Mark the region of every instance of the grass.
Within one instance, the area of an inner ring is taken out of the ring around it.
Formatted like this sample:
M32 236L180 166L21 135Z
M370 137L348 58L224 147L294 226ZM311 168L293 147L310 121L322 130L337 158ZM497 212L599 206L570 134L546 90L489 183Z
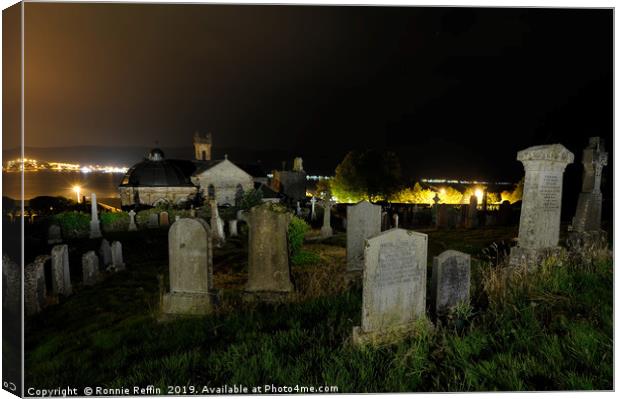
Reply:
M437 255L444 247L466 249L478 258L473 267L471 306L433 321L435 328L391 345L358 348L349 344L352 328L361 322L361 292L359 288L347 289L343 276L347 264L341 236L318 243L305 244L303 250L315 254L319 261L291 268L298 294L290 303L277 305L245 304L238 298L246 276L245 247L241 240L231 240L214 254L215 286L225 290L224 304L218 312L208 317L180 319L169 323L157 323L158 274L167 272L165 231L152 230L146 236L127 233L112 238L123 241L128 270L111 276L95 287L76 287L76 294L26 321L26 387L83 386L122 387L154 384L166 391L167 385L286 385L337 386L339 392L378 392L613 389L612 262L604 257L582 266L563 260L543 266L528 276L515 273L507 280L502 268L485 261L484 251L497 235L481 231L453 231L429 232L429 256ZM499 232L509 238L511 230Z

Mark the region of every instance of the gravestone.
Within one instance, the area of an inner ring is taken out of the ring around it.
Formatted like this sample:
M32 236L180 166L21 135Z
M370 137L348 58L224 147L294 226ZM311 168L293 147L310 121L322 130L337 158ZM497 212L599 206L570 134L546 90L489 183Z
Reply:
M217 294L213 288L213 265L212 258L213 252L210 227L203 219L183 218L172 224L168 234L170 286L170 292L163 295L162 300L162 313L167 314L192 315L204 315L212 312L218 300Z
M21 297L21 267L11 260L7 255L3 254L2 261L3 285L3 301L2 303L4 307L14 313L20 313Z
M98 218L97 207L97 199L95 193L91 193L91 211L90 232L89 236L92 240L94 238L99 238L102 236L100 228L100 223Z
M426 291L427 247L428 242L427 235L402 229L392 229L367 240L365 246L362 307L362 325L353 329L353 342L357 344L376 343L391 339L398 335L406 334L412 330L417 320L425 317Z
M233 220L229 220L229 234L231 237L235 237L238 236L238 231L237 227L238 221L235 219L231 219Z
M552 255L556 255L562 250L558 246L559 237L563 179L563 175L566 165L573 162L574 155L560 144L554 144L531 147L518 153L517 159L523 163L525 171L525 176L519 228L518 245L512 248L509 261L512 266L536 266L544 259Z
M608 162L608 154L605 150L602 140L598 137L590 137L589 144L584 150L582 160L583 168L582 189L579 195L576 212L572 222L572 230L576 232L587 232L600 230L601 221L602 194L600 189L601 183L602 171Z
M148 220L147 225L149 228L158 228L159 226L159 215L156 213L150 213L149 216Z
M448 250L433 258L432 280L431 287L431 296L434 308L438 313L453 307L460 303L469 303L470 279L470 268L471 260L470 255L454 250Z
M315 207L317 201L315 197L313 196L311 200L311 219L312 221L316 220L316 216Z
M45 307L47 300L47 290L45 280L44 264L49 259L49 255L43 255L36 257L34 262L26 266L24 270L24 295L25 315L30 316L40 312Z
M83 281L83 285L87 286L91 286L95 284L99 281L100 276L99 265L99 260L97 256L94 251L89 251L82 255L82 263Z
M448 227L448 204L436 204L435 207L436 211L435 222L435 227L438 229L443 229Z
M394 228L398 228L399 226L399 216L398 214L394 214L393 217L393 224Z
M211 231L213 235L213 239L215 240L216 246L221 247L225 242L225 238L223 220L219 216L217 201L214 199L210 201L211 217L210 221Z
M510 224L511 223L512 215L512 209L510 201L506 200L505 200L499 205L498 218L497 223L502 226L506 226Z
M333 236L333 230L330 224L331 222L331 208L332 202L329 200L323 200L324 207L323 218L323 226L321 227L320 234L322 238L327 238Z
M113 241L111 247L112 268L117 271L125 270L125 264L123 260L122 245L119 241Z
M102 239L99 250L100 262L100 268L103 270L107 269L108 266L112 264L112 255L110 245L107 239Z
M62 242L61 227L55 224L53 224L49 226L48 231L48 241L47 239L48 244L58 244Z
M296 216L301 216L302 212L301 206L300 205L300 201L297 201L296 204Z
M466 228L474 228L478 226L478 212L477 208L478 204L478 200L476 195L471 195L469 200L469 204L467 208Z
M128 230L131 231L135 231L137 230L137 226L135 220L136 213L134 210L130 210L128 213L130 219L129 220L129 225Z
M265 301L275 301L283 299L294 290L291 280L289 262L288 239L288 227L293 216L284 209L271 204L267 203L253 207L249 212L249 247L248 270L248 280L245 290L245 300L257 299Z
M372 204L365 200L351 206L347 206L347 272L362 271L364 262L364 248L365 240L381 233L381 206Z
M169 216L168 212L164 211L160 213L159 218L160 226L169 226Z
M69 260L68 251L68 247L65 243L64 245L57 245L53 247L51 252L52 268L52 294L55 295L59 294L62 295L67 296L71 295L72 291L70 276Z

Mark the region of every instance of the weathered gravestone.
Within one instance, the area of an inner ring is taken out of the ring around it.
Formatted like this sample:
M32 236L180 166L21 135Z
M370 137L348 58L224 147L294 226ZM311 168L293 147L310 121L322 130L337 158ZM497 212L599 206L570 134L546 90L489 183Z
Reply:
M112 268L117 271L125 270L125 264L123 260L122 245L119 241L113 241L111 247Z
M248 270L248 280L245 290L245 300L251 300L256 299L266 301L276 301L284 298L294 290L290 275L288 244L288 226L293 216L283 208L276 205L266 203L253 207L249 212L249 247Z
M505 200L499 205L498 218L497 223L502 226L506 226L510 224L512 217L512 207L510 201L506 200Z
M518 152L517 159L523 163L525 170L525 176L519 229L518 246L512 248L510 256L510 264L514 266L536 266L544 259L561 251L558 245L559 238L563 175L566 165L573 162L574 155L560 144L535 146Z
M150 213L149 216L147 224L148 228L158 228L159 226L159 215L156 213Z
M433 262L431 290L431 295L433 306L438 313L453 307L460 303L469 303L470 279L470 268L471 260L470 255L454 250L448 250L433 258Z
M324 207L323 218L323 225L321 228L320 233L321 237L326 238L333 236L333 230L330 224L331 222L331 208L332 204L331 200L323 200Z
M82 255L82 259L83 285L88 286L94 285L99 281L100 277L99 264L99 260L97 256L94 251L89 251Z
M53 224L49 226L48 231L48 241L47 239L48 244L58 244L62 242L61 227L55 224Z
M354 205L347 207L347 272L362 271L364 262L364 250L365 240L381 233L381 206L372 204L367 201L362 201Z
M471 195L469 200L469 204L467 208L466 228L474 228L478 226L478 200L476 195Z
M235 219L231 219L233 220L229 220L229 234L231 237L235 237L238 236L238 221Z
M68 247L65 243L64 245L57 245L53 247L51 252L52 268L52 294L56 295L57 294L67 296L71 295L72 291L70 276L69 260L68 251Z
M216 244L218 247L222 246L225 242L224 226L223 221L219 216L217 201L214 199L210 201L211 217L210 221L211 231Z
M131 231L135 231L137 230L137 226L135 220L136 213L134 210L130 210L128 213L130 219L129 221L129 225L128 230Z
M108 266L112 264L112 255L110 245L107 239L102 239L99 250L99 255L101 260L100 263L100 268L103 270L107 269Z
M3 254L2 261L3 285L3 307L4 307L14 313L20 313L21 297L21 269L17 263L13 262L7 255Z
M437 229L441 229L449 227L448 226L448 211L449 205L447 204L436 204L435 207L436 211L435 222L435 226Z
M399 226L399 215L395 213L392 217L393 219L393 224L394 228L398 228Z
M169 216L168 212L164 211L159 214L159 222L161 226L167 226L170 224L169 221Z
M362 309L362 326L353 328L353 342L357 344L377 343L403 335L413 330L415 321L424 318L426 299L427 235L402 229L392 229L367 240L365 246Z
M34 262L26 266L24 270L24 292L25 314L28 316L38 313L45 307L47 300L47 290L45 280L44 264L50 258L47 254L36 257Z
M600 230L601 218L602 194L600 188L603 167L607 165L608 161L608 155L604 148L604 144L599 137L591 137L589 143L588 147L584 149L582 162L584 170L583 172L582 191L579 195L576 214L573 219L572 230L578 232L595 231Z
M311 219L312 221L316 220L316 218L315 205L317 201L315 197L313 196L310 202L311 202Z
M167 314L190 315L204 315L212 312L218 300L217 294L213 287L213 281L212 244L210 227L203 219L183 218L172 224L168 234L170 286L170 292L163 295L162 302L162 313Z
M97 199L95 193L91 193L91 211L90 232L89 236L92 240L94 238L98 238L102 236L100 228L100 223L98 218L97 205Z

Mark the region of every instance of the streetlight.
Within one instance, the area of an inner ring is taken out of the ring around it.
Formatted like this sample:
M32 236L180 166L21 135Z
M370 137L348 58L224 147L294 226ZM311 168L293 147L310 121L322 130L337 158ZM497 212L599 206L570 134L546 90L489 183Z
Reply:
M81 197L80 193L81 191L81 187L78 185L77 185L73 187L73 191L76 193L77 199L77 200L78 205L81 201L80 202Z

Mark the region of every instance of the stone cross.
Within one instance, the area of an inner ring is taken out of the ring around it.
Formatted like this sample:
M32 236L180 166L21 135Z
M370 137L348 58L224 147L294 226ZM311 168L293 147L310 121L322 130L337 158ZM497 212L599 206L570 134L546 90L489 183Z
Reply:
M440 202L440 198L438 193L436 193L433 199L434 204L436 205Z
M525 171L522 205L519 228L518 246L511 249L510 264L514 266L521 265L538 265L542 259L559 250L558 246L560 225L563 178L563 174L567 164L573 163L574 155L561 144L535 146L518 152L517 159L523 163Z
M48 241L47 239L48 244L58 244L62 242L61 227L55 224L53 224L49 226L48 231Z
M322 238L327 238L333 236L333 230L330 224L331 220L331 211L332 201L328 199L323 201L324 206L323 219L323 225L321 228L320 234Z
M129 222L129 226L128 230L131 231L135 231L137 230L137 226L135 222L135 219L136 213L133 209L128 212L128 214L130 219Z
M102 236L100 228L100 223L98 219L97 206L97 199L95 193L91 193L91 211L90 232L89 236L91 239L95 238L99 238Z
M311 200L311 220L316 220L315 205L317 201L315 197L313 196Z
M101 268L105 270L111 263L112 265L112 255L110 245L107 239L102 239L99 250L99 255L101 259L101 260L100 264Z
M270 301L278 300L294 290L290 275L288 243L288 227L293 215L283 209L274 208L271 204L266 203L249 209L249 244L248 267L248 280L245 290L247 300L255 299Z
M160 226L168 226L169 224L169 215L167 211L162 211L159 216Z
M347 271L359 271L363 270L364 258L364 248L365 240L380 234L381 230L381 206L373 204L365 200L351 206L347 206Z
M471 256L455 250L448 250L433 258L433 264L431 286L431 299L436 312L442 312L460 303L469 303Z
M392 336L396 333L411 331L415 320L425 317L426 291L427 235L402 229L391 229L365 241L365 248L362 305L362 326L353 328L353 342L360 345L369 342L379 342Z
M229 220L229 233L231 237L235 237L238 236L238 228L237 230L238 223L237 219L233 219Z
M591 137L589 141L589 145L584 149L582 162L583 166L582 192L579 194L576 212L572 222L572 230L578 232L588 232L600 230L601 220L602 196L600 188L603 167L607 165L608 161L608 153L605 151L604 144L599 137Z
M62 245L57 245L53 247L51 252L52 268L52 294L56 295L57 294L67 296L71 295L72 291L70 276L70 272L68 250L68 246L64 244Z
M99 268L99 260L97 256L94 251L89 251L82 255L83 285L88 286L94 285L98 282L100 277Z
M213 251L210 227L204 220L197 218L182 218L172 224L168 234L169 256L170 292L163 295L162 302L162 313L170 314L204 315L212 312L217 302L217 295L213 287Z
M125 270L125 264L123 260L122 245L119 241L113 241L111 247L112 266L115 271Z

